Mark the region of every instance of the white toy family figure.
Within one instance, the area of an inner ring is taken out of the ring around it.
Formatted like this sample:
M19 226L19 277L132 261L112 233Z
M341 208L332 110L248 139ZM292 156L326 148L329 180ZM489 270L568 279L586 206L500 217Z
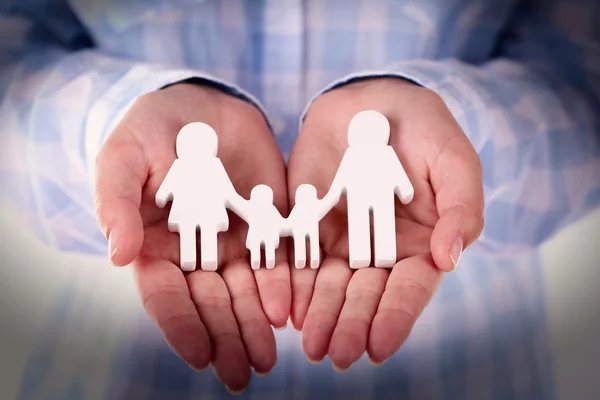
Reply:
M194 122L183 127L177 136L176 145L177 157L156 194L155 201L158 207L163 208L169 201L173 201L168 220L169 231L180 233L180 268L185 271L193 271L196 267L196 232L200 230L201 264L202 270L216 270L218 259L217 237L219 232L226 231L229 225L226 207L239 214L246 201L235 190L221 162L217 157L218 139L216 133L209 125L199 122Z
M392 267L396 261L395 194L404 205L410 203L414 195L414 189L393 148L388 145L390 136L390 126L386 117L378 112L369 110L360 112L354 116L349 125L348 136L349 147L344 155L329 191L323 199L327 209L334 207L338 202L342 192L346 194L347 204L349 247L349 260L351 268L368 267L371 263L370 215L373 215L373 244L375 255L374 266L379 267Z
M285 221L273 203L273 191L269 186L263 185L258 185L251 190L250 200L245 206L243 210L243 215L239 215L248 222L249 227L247 238L246 245L250 252L251 267L255 270L260 267L261 259L261 248L264 248L265 258L265 265L268 270L274 268L275 262L275 251L279 246L280 238L281 234L285 227Z
M342 194L346 194L348 215L349 259L351 268L368 267L371 263L370 215L373 215L374 266L379 267L392 267L396 261L395 196L404 204L410 203L414 195L414 189L393 148L389 146L390 126L386 117L376 111L368 110L356 114L349 124L348 137L349 147L344 155L329 191L322 199L318 199L316 189L311 185L305 184L298 187L295 198L295 206L287 219L283 218L273 203L273 193L270 187L261 184L253 188L249 202L237 193L217 155L218 139L213 129L204 123L194 122L181 129L176 141L176 159L156 195L156 205L161 208L173 199L173 204L168 221L169 230L180 233L181 270L190 271L196 269L196 230L200 229L201 265L202 270L216 270L218 258L217 234L228 229L229 224L226 208L231 209L249 224L246 246L250 251L250 262L253 269L258 269L261 261L261 251L264 247L266 268L271 269L275 264L275 252L282 236L292 236L294 241L295 268L304 268L307 260L306 241L310 243L310 268L316 268L320 265L319 222L339 201Z
M326 208L323 200L318 200L316 190L314 186L308 184L304 184L297 187L295 198L295 205L290 214L287 220L288 224L288 235L293 236L294 248L295 267L300 269L305 267L307 257L306 250L306 242L308 239L310 252L310 265L312 269L317 268L320 264L319 229L319 222L329 211L332 207Z

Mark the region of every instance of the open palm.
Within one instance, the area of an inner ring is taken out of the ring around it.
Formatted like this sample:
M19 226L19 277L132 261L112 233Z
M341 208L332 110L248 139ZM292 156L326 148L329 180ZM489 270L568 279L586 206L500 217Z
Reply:
M344 199L321 221L320 238L323 263L318 270L304 269L292 270L292 323L303 332L303 348L309 360L318 361L328 355L338 369L347 369L367 351L372 361L379 363L390 357L407 338L414 324L441 282L442 272L453 270L461 250L478 237L482 227L482 187L479 161L469 142L439 98L429 91L399 79L381 78L357 82L332 90L321 97L312 105L290 158L288 176L290 199L298 186L305 183L314 184L321 198L327 193L348 145L347 136L349 120L357 113L366 109L373 109L387 115L391 125L390 143L396 151L415 189L414 200L406 206L396 201L396 252L398 261L391 269L367 268L353 270L349 268L348 223L346 205Z
M215 272L201 270L185 273L180 269L179 235L168 230L169 207L160 210L155 204L156 193L176 157L175 149L176 137L182 127L191 122L205 122L214 128L219 138L219 156L237 192L247 199L254 185L265 184L273 188L275 204L283 214L288 207L284 162L260 112L250 104L214 89L184 83L142 97L132 107L104 145L97 162L96 196L98 223L110 242L112 262L118 266L133 263L137 285L146 311L153 318L176 353L194 368L203 369L211 361L219 378L233 391L244 390L250 378L250 366L258 373L268 373L276 363L275 339L270 325L281 328L287 322L290 306L289 270L283 245L274 269L251 271L246 244L247 224L229 211L229 229L218 236L219 271Z

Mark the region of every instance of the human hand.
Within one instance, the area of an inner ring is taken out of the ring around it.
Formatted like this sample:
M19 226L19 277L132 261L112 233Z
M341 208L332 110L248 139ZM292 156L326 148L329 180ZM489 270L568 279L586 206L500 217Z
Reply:
M307 269L292 270L292 324L302 331L302 347L310 361L321 361L327 354L337 369L347 369L367 351L373 363L381 363L395 353L407 338L414 324L438 288L444 271L452 271L462 250L478 237L483 227L483 192L481 166L477 154L441 99L431 91L398 78L378 78L353 82L322 95L310 108L288 163L288 187L290 200L299 184L310 183L316 186L320 199L327 193L348 145L347 137L349 122L356 113L369 109L379 111L389 119L391 127L390 145L394 148L415 189L414 200L405 206L396 199L396 240L398 261L391 270L372 267L354 270L349 268L346 202L342 201L321 221L320 238L323 263L318 270Z
M195 369L203 369L211 361L218 377L234 392L243 390L249 382L251 366L258 373L268 373L276 363L276 351L274 335L270 325L282 328L288 319L291 299L289 270L282 242L275 269L251 271L245 245L247 226L241 219L230 213L229 231L219 234L219 272L197 270L184 274L179 267L179 234L169 232L167 221L169 208L161 209L155 205L155 194L176 157L175 148L176 136L185 124L195 121L205 122L216 130L219 141L218 154L237 192L247 198L255 184L267 184L274 190L274 203L282 213L288 206L284 161L262 115L253 105L212 88L188 84L179 84L143 96L131 108L106 142L97 158L96 173L96 204L98 224L108 240L113 264L121 266L132 263L139 292L146 311L156 323L175 352Z

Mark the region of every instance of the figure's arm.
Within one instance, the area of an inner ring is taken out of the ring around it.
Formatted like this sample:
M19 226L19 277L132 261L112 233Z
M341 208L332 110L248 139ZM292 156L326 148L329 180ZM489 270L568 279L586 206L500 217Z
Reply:
M219 169L220 179L223 185L226 207L230 209L241 218L249 224L249 213L248 200L244 199L241 195L239 195L232 183L223 165L219 159Z
M285 218L280 214L278 210L277 211L278 219L278 223L280 230L280 236L289 236L291 233L291 225L292 221L294 221L289 218ZM290 216L291 218L291 213Z
M339 201L341 196L345 191L347 168L346 166L348 162L348 153L346 152L341 161L335 176L326 195L318 201L319 207L318 213L320 221L328 212L336 206Z
M327 198L327 194L323 199L317 200L316 205L317 209L316 210L316 216L318 221L320 221L336 206L339 201L340 196L339 195L335 201L331 199Z
M178 168L179 160L175 160L164 179L156 193L155 198L155 202L158 208L164 208L169 201L173 200L173 195L175 183L177 180Z
M387 149L390 169L390 176L394 184L394 192L403 204L409 204L412 200L414 196L414 188L395 151L392 146L388 146Z

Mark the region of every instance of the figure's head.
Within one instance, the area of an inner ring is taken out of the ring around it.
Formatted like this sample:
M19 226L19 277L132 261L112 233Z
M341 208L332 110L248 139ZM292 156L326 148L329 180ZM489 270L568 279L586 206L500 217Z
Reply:
M298 203L302 203L308 201L317 197L317 193L316 189L313 185L307 184L302 184L297 188L295 196L295 202Z
M273 204L273 191L269 186L260 184L254 187L251 192L250 197L251 199L260 203L264 203Z
M390 124L386 117L382 114L373 110L368 110L357 113L352 119L349 125L348 132L348 142L350 147L378 147L385 146L389 143L390 131Z
M176 140L176 150L178 158L183 159L211 158L217 156L218 142L217 135L213 128L206 124L201 122L194 122L186 125L180 130Z

